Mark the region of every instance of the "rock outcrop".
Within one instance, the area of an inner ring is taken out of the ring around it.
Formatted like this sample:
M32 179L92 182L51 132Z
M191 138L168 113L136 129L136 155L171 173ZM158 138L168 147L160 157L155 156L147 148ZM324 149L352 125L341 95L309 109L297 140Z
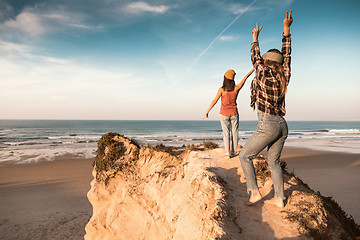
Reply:
M103 170L97 170L95 165L93 172L94 179L91 184L91 189L88 194L89 200L93 206L93 215L86 227L86 234L85 239L204 239L216 239L224 234L223 225L230 221L229 212L224 203L226 191L219 182L219 178L213 173L207 170L199 163L188 158L182 159L165 152L158 152L151 148L140 148L124 137L112 134L113 138L104 149L103 160L109 155L114 155L114 146L120 149L121 156L114 162Z
M333 209L337 207L330 206L322 196L313 192L294 176L286 175L286 188L288 196L288 202L283 211L271 206L260 205L249 208L242 204L247 197L246 189L239 164L236 160L223 161L220 149L190 152L186 151L179 155L157 150L151 147L140 147L134 142L118 134L108 133L99 140L97 156L92 174L94 178L87 196L93 207L93 215L86 227L85 239L122 239L126 240L137 239L157 240L204 239L313 239L353 239L357 237L359 227L342 213L336 215ZM271 191L271 180L265 178L261 191L266 194Z

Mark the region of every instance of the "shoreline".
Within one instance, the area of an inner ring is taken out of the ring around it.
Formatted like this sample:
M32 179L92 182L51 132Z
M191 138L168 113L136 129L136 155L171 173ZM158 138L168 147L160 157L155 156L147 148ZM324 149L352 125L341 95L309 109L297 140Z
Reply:
M0 165L0 235L5 239L26 239L30 238L39 239L51 236L52 239L63 239L67 238L82 239L85 233L85 227L92 214L92 207L89 202L86 195L89 190L92 179L92 168L93 158L75 158L70 154L55 157L54 161L41 161L37 163L21 164L6 163ZM281 158L287 162L288 172L292 172L311 187L314 191L320 191L323 196L331 196L348 214L352 215L356 222L360 224L360 210L356 207L360 199L360 191L351 188L360 181L360 154L312 150L307 148L285 147Z
M71 158L95 158L96 155L97 143L87 143L83 144L79 144L40 146L22 147L0 148L0 166L11 164L31 164L46 161L53 161L64 156L67 156ZM312 151L337 153L352 154L360 154L360 148L358 145L358 141L346 141L350 144L348 147L342 146L345 144L333 143L328 143L316 140L296 141L288 139L285 143L284 149L290 149L294 148L298 149L302 149L306 152ZM138 142L140 146L160 146L179 148L190 145L200 145L207 141L213 142L219 145L219 147L223 147L223 140L216 141L210 140L194 141L178 144L171 144L164 142L153 143L151 144L135 139L134 140ZM239 139L239 145L243 146L247 141L247 139Z

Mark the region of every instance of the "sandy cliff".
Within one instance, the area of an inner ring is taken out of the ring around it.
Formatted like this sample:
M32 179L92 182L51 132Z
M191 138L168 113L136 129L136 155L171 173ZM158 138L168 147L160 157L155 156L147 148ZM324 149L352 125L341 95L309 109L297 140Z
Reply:
M330 239L357 239L359 235L359 226L342 212L340 207L330 199L325 198L311 190L297 178L287 174L285 178L285 187L288 200L285 209L280 209L259 203L247 208L243 203L247 198L246 187L238 158L227 160L222 157L222 149L190 151L186 150L182 153L146 147L141 148L134 142L114 133L108 133L101 138L98 144L98 154L93 171L94 176L88 198L93 207L93 215L86 227L85 239L175 239ZM265 163L260 158L258 162L259 179L262 195L272 197L272 183Z

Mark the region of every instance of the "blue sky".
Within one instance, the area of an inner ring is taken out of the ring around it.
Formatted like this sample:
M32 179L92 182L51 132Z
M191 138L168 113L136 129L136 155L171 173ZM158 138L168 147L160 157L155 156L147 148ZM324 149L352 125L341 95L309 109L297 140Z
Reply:
M132 1L122 0L0 0L0 119L135 119L194 120L201 119L221 84L224 72L229 69L236 69L236 83L252 68L250 58L251 31L257 22L264 26L259 38L261 52L281 47L282 22L286 10L293 9L294 22L291 29L293 49L292 58L292 76L286 100L288 120L360 120L360 77L358 72L360 29L357 25L360 21L360 0L322 1L298 0L209 0L205 1L181 0ZM237 99L241 120L256 120L256 113L249 107L251 75ZM210 119L218 120L219 102L210 114ZM221 32L239 15L238 19L220 36Z

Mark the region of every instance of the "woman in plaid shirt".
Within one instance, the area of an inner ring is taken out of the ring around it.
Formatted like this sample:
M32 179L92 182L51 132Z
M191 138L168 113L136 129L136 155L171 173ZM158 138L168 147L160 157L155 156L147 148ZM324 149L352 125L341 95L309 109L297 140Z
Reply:
M266 147L268 148L268 155L267 159L269 168L271 172L274 189L274 198L264 202L280 207L284 207L284 183L282 170L280 164L280 157L288 132L287 124L283 116L285 115L285 96L286 90L290 77L291 46L290 27L293 21L291 16L292 9L290 13L286 12L286 16L283 22L284 28L282 43L282 51L275 49L271 49L261 57L258 40L258 36L263 26L259 29L258 22L252 32L253 36L253 42L251 46L251 58L255 71L256 75L251 85L251 107L255 109L257 105L258 125L256 130L240 152L239 156L247 184L247 189L250 194L249 201L244 203L249 206L262 199L262 197L257 184L255 171L252 160Z

